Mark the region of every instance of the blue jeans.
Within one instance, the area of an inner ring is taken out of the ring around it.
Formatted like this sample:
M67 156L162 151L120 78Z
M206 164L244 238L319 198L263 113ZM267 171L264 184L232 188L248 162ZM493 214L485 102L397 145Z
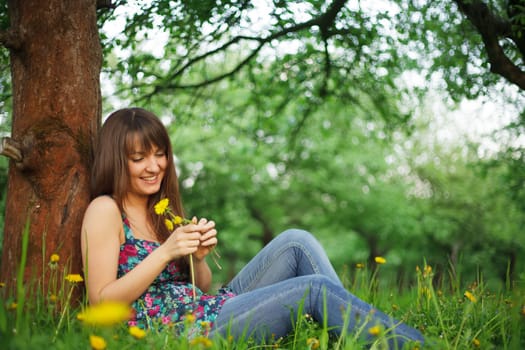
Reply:
M291 314L296 315L302 302L304 314L308 314L321 324L326 321L330 331L337 335L341 334L344 319L350 314L348 329L349 334L363 326L361 333L364 337L369 336L368 329L381 323L385 329L390 329L390 349L401 348L406 341L419 341L423 344L423 337L419 331L393 319L347 291L342 284L318 241L309 232L293 229L284 232L275 238L256 255L227 286L237 295L226 302L219 313L210 336L218 333L224 336L229 333L235 337L244 335L254 337L259 340L268 340L272 337L278 338L292 332L294 325Z

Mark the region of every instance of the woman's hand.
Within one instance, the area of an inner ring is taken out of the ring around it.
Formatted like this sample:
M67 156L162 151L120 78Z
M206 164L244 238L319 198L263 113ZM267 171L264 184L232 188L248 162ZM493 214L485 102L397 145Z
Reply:
M215 222L202 218L197 222L197 218L193 216L192 222L197 225L197 227L201 234L200 240L200 244L194 254L194 256L197 260L201 260L205 258L218 243L217 237L217 232L215 228Z
M197 225L193 223L177 227L168 238L161 246L167 255L169 261L193 254L197 251L201 242L201 228Z

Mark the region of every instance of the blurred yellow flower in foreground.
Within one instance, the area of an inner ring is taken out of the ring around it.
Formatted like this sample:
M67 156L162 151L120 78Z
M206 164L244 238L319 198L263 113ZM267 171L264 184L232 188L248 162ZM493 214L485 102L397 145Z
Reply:
M380 326L374 326L370 328L369 328L368 332L373 336L378 336L380 334L381 330Z
M91 348L95 350L102 350L106 349L107 345L106 341L102 337L94 335L90 335L89 339L90 341Z
M60 256L57 254L52 254L50 257L50 262L53 263L58 263L59 259L60 261Z
M360 269L364 268L364 264L362 263L358 263L354 266L358 269Z
M375 257L375 262L378 264L384 264L386 263L386 259L380 256L376 256L378 257Z
M477 302L477 298L469 291L465 291L464 296L472 302L474 303Z
M81 275L79 274L69 274L64 278L68 281L72 283L76 283L83 282L83 279Z
M77 315L77 319L81 320L85 325L102 326L110 326L128 320L132 315L132 309L128 304L119 302L113 302L107 301L89 307Z
M196 321L196 317L192 314L187 314L185 317L185 321L189 323L194 323Z
M476 338L474 338L472 342L472 344L476 347L480 347L480 341Z
M129 328L129 334L133 336L136 339L141 339L145 337L146 335L146 331L141 328L137 326L132 326L130 327Z
M204 346L206 348L210 347L213 345L212 341L208 338L203 336L199 336L191 340L190 343L191 346L199 345L199 344Z
M316 338L312 338L314 337L307 339L306 343L308 347L308 349L314 350L319 348L320 344L319 340Z

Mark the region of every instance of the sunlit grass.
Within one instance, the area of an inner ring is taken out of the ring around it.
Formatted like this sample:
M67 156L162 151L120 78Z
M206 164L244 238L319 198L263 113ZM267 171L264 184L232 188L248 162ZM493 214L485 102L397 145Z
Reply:
M103 305L97 309L87 308L84 297L80 302L72 303L72 296L81 286L81 277L61 265L64 259L51 252L44 266L47 283L43 284L38 281L23 281L20 277L16 286L9 286L0 280L0 343L2 349L188 349L320 349L348 350L363 348L362 328L337 338L329 337L326 324L317 324L308 314L295 318L295 331L287 337L273 340L267 344L255 343L251 338L235 339L230 337L209 339L204 337L199 337L189 340L185 335L177 336L169 326L161 330L142 330L136 327L128 327L125 321L129 311L126 305L111 304ZM486 289L481 276L476 276L473 281L442 281L436 285L433 268L422 261L421 267L414 267L414 278L416 282L411 289L400 292L398 287L381 280L384 275L378 272L387 261L380 260L375 266L369 267L362 264L347 269L342 275L345 285L355 294L395 317L421 330L426 338L425 349L525 349L525 297L523 285L507 283L498 292ZM387 349L388 332L380 327L372 327L367 331L375 340L372 349ZM23 269L25 261L23 257L18 268ZM189 317L183 322L196 322Z

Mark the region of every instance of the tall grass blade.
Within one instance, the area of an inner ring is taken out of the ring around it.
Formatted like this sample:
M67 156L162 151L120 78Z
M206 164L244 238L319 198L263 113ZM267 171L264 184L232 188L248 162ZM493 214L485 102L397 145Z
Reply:
M26 294L24 282L24 274L27 261L27 253L29 238L30 220L28 216L22 235L22 245L20 261L17 277L17 298L16 321L16 330L20 332L23 318L25 300Z

